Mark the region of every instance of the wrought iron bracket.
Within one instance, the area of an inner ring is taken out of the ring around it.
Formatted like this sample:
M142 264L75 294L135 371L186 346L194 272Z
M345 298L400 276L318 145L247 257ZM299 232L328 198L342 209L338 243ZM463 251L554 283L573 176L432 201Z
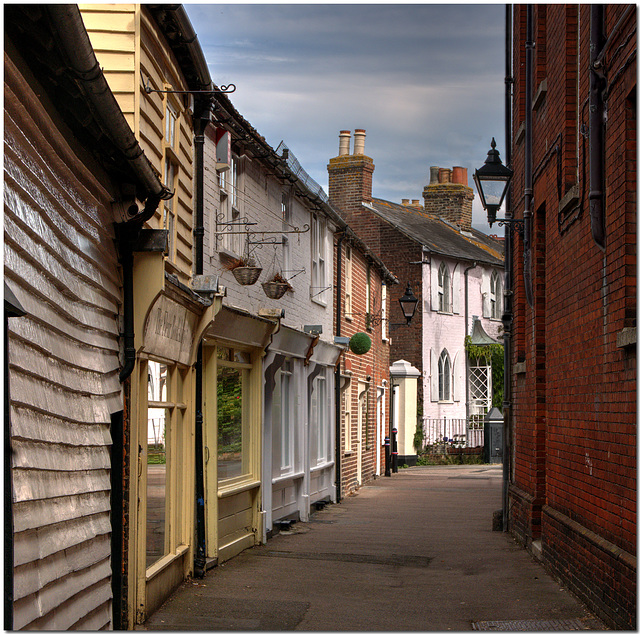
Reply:
M185 94L201 94L205 95L222 94L229 94L235 92L236 88L235 84L221 85L220 87L213 90L163 90L151 88L148 77L146 83L142 76L144 89L147 94L156 93Z
M499 226L513 226L522 238L524 238L524 219L511 219L505 218L503 219L497 219L491 224L496 224Z

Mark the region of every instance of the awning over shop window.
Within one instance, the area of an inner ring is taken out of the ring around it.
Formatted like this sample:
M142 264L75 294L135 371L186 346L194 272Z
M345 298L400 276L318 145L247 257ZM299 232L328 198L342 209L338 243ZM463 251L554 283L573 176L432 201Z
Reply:
M316 336L285 326L281 326L280 330L274 334L273 338L268 348L268 351L290 357L301 358L306 358L309 350Z
M335 366L343 349L337 346L321 340L319 340L313 350L313 353L310 359L311 362L314 362L320 365L331 366Z
M209 324L205 326L202 336L205 343L209 338L237 344L254 348L265 348L269 342L270 337L277 326L277 322L260 317L235 307L223 306Z

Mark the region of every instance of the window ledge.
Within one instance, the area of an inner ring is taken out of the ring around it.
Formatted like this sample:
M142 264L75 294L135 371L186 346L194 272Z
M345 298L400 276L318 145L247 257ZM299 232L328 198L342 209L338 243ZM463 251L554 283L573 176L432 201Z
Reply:
M261 486L261 480L252 480L247 482L232 483L227 485L219 485L219 489L217 494L217 498L221 499L256 488Z
M637 341L636 327L625 327L618 333L617 338L617 348L623 348L636 345Z
M547 90L547 78L544 78L540 83L532 102L532 108L535 112L540 108L546 96Z
M189 546L185 544L181 544L176 548L175 552L164 556L148 568L146 572L146 581L150 580L164 570L189 550Z
M526 361L522 361L522 362L515 363L513 367L514 374L522 374L526 373Z

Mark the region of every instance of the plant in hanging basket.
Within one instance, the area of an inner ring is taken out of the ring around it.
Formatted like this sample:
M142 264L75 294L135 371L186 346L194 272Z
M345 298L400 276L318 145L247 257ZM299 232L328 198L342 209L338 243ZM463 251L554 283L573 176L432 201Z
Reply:
M280 274L276 273L269 281L262 283L263 290L268 297L272 299L281 299L287 291L292 290L292 288L288 281Z
M262 268L258 267L254 259L245 257L241 258L233 258L229 260L225 266L226 269L231 271L237 281L242 285L251 285L256 283L262 271Z
M354 354L361 355L367 353L371 347L372 343L371 338L365 333L359 332L361 333L357 333L350 338L349 345L350 349Z

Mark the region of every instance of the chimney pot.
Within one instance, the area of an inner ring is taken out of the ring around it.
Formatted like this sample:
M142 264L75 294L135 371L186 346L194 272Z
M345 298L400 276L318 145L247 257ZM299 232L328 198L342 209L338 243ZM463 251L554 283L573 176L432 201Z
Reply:
M441 169L437 166L431 166L430 169L430 180L429 185L437 185L439 182L439 169Z
M454 183L463 185L467 186L468 182L467 175L467 168L459 166L453 166L452 182Z
M451 169L447 168L440 168L439 173L439 182L442 184L449 183L451 178Z
M412 199L412 206L416 207L420 207L421 206L420 201L419 199Z
M411 199L402 199L402 205L405 206L409 206L410 200Z
M359 154L364 154L365 138L367 132L363 129L354 129L354 155Z
M349 155L351 132L348 130L341 130L339 136L339 156Z

